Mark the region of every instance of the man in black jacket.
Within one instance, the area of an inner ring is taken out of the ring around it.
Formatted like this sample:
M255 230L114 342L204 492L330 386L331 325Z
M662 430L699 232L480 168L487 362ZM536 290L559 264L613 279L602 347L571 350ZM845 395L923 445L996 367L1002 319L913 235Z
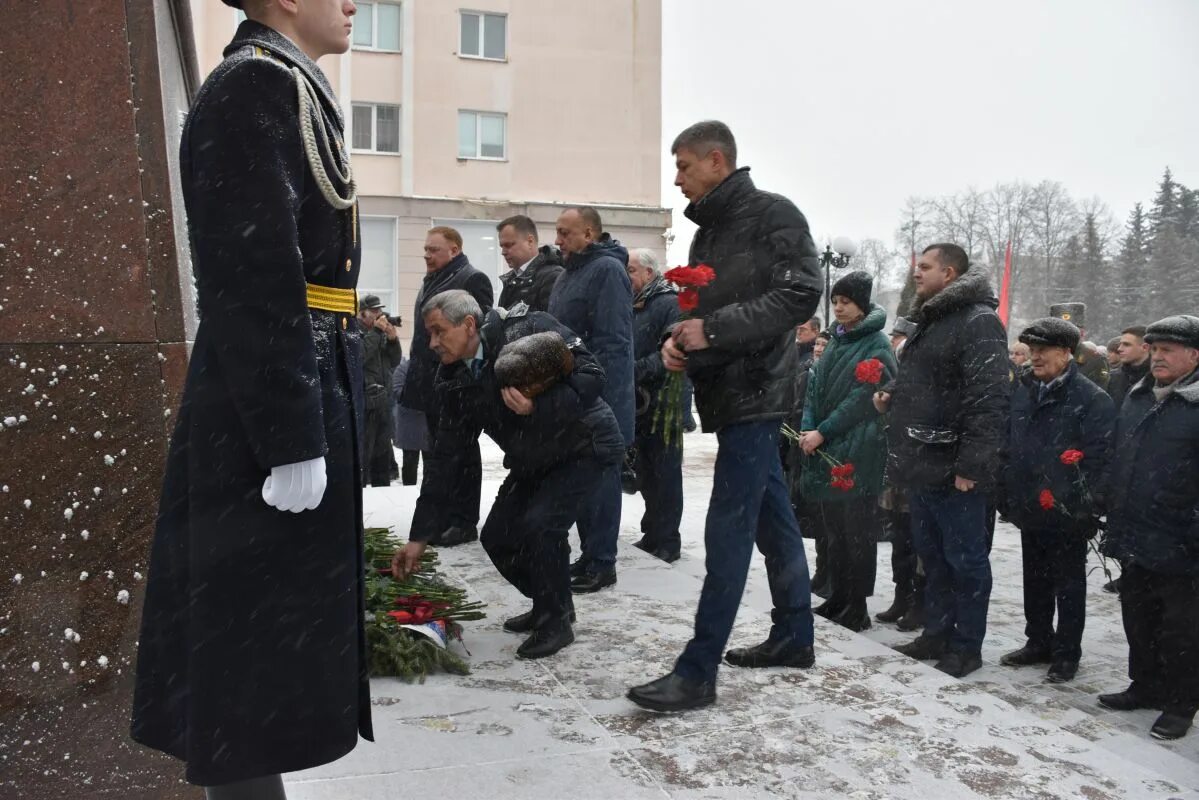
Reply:
M391 481L390 470L393 459L392 449L392 373L402 359L402 350L398 337L398 331L385 314L383 304L377 295L367 295L360 301L359 320L363 337L363 368L366 421L363 439L364 485L379 487L389 486Z
M402 578L418 567L427 542L443 529L451 508L460 501L453 491L466 454L484 431L502 448L509 471L483 527L482 544L502 576L533 602L532 610L504 622L507 631L530 634L517 650L519 658L534 659L551 655L573 642L568 532L605 470L622 459L625 445L614 415L601 397L605 374L578 336L545 313L492 311L484 317L472 295L458 289L437 295L423 307L423 319L442 364L436 382L441 407L438 429L412 522L409 544L397 551L393 564L397 576ZM509 346L527 336L552 333L572 361L569 372L538 393L523 381L513 382L497 373L497 362Z
M1005 514L1021 531L1024 605L1027 641L1024 647L1004 655L1000 663L1009 666L1049 664L1047 681L1057 683L1072 680L1077 672L1085 618L1087 541L1097 533L1099 511L1095 503L1107 461L1114 416L1112 398L1082 375L1073 357L1080 340L1079 330L1070 323L1053 317L1035 321L1018 338L1030 348L1031 373L1013 388L1007 459L1012 468L1005 470L999 504ZM1055 606L1058 620L1056 631L1053 625Z
M540 247L536 224L528 217L521 214L504 219L497 226L497 230L501 252L511 271L499 277L503 285L499 301L500 308L511 309L517 302L523 302L533 311L547 311L551 292L558 278L563 272L562 262L556 250L548 245Z
M772 630L766 643L725 653L730 665L746 667L790 666L807 667L814 663L812 614L808 565L779 460L778 435L782 419L791 411L796 359L795 327L811 317L821 294L818 255L803 214L786 198L756 189L747 169L736 167L736 143L726 124L712 121L695 124L678 135L672 146L677 168L676 183L690 202L684 214L699 226L690 249L691 266L705 264L715 271L715 280L691 296L696 302L689 318L676 324L661 351L666 370L685 372L693 379L702 427L717 434L719 446L705 532L706 574L696 616L694 637L667 676L629 691L628 698L644 708L675 712L714 703L716 673L740 603L755 541L765 556L774 605Z
M643 248L630 252L628 269L633 291L634 380L636 385L635 458L634 469L645 504L645 512L641 521L642 538L634 545L669 564L679 558L681 545L679 527L683 510L682 449L680 442L666 443L661 426L655 431L654 420L666 374L660 351L661 343L679 317L677 291L661 276L657 258L651 250Z
M1150 369L1149 346L1145 341L1146 330L1145 326L1134 326L1125 329L1120 336L1117 350L1120 366L1110 372L1108 391L1114 402L1118 414L1129 391L1148 375Z
M494 296L490 279L472 266L462 250L462 237L455 229L443 226L432 228L427 234L424 251L427 272L416 300L413 337L409 353L410 364L400 403L403 407L425 413L431 435L436 436L439 406L435 401L434 382L440 361L436 353L431 349L421 310L427 302L442 292L460 288L469 292L484 312L491 308ZM481 456L476 442L468 446L458 478L458 497L448 518L448 527L433 537L430 543L448 547L476 540L482 475Z
M979 668L992 582L989 559L988 495L996 486L999 457L1006 439L1011 386L1006 333L995 311L998 303L984 273L971 272L967 253L956 244L944 243L926 247L913 274L917 289L916 330L905 345L900 370L892 390L875 395L879 411L890 410L888 434L888 479L898 488L908 491L915 547L926 572L925 632L910 644L896 648L901 653L922 660L938 659L937 669L959 678Z
M1145 340L1151 347L1151 374L1130 390L1117 422L1105 495L1108 512L1104 552L1124 563L1120 593L1124 626L1129 644L1129 673L1132 683L1124 692L1099 696L1101 706L1120 711L1152 707L1163 711L1150 732L1158 739L1177 739L1187 734L1199 705L1199 479L1199 324L1197 316L1171 316L1148 326Z

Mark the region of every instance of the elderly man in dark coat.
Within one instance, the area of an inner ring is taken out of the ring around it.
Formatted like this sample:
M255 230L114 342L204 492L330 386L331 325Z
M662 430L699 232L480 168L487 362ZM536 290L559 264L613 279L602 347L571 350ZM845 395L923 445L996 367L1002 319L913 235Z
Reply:
M1085 617L1087 541L1097 533L1099 511L1094 500L1107 462L1114 415L1113 401L1105 392L1082 375L1073 357L1080 340L1080 331L1069 322L1055 318L1037 320L1020 334L1019 340L1031 348L1031 372L1016 385L1012 396L1007 458L1010 468L1005 471L999 499L1005 514L1021 530L1026 645L1001 657L1001 663L1008 666L1049 664L1047 681L1057 683L1073 680L1078 668ZM1055 606L1058 620L1056 631L1053 625Z
M1199 705L1199 478L1199 330L1197 316L1171 316L1148 326L1145 338L1151 349L1151 374L1131 389L1121 409L1113 442L1113 455L1106 485L1108 512L1104 551L1124 563L1120 593L1124 626L1129 644L1129 687L1120 693L1100 695L1099 704L1118 711L1153 707L1163 712L1150 731L1158 739L1175 739L1187 734Z
M544 312L494 310L485 316L467 291L451 291L437 295L423 308L423 318L443 367L438 371L439 426L412 522L409 544L397 552L393 566L401 577L417 567L428 539L442 529L447 512L458 500L454 493L455 479L469 445L486 432L504 452L509 473L500 488L482 531L482 543L501 575L532 602L532 610L505 621L505 630L529 635L516 651L521 659L548 657L573 642L573 604L570 590L568 532L606 469L621 462L625 446L613 413L600 397L605 374L579 337Z
M630 253L628 271L634 293L634 379L636 383L637 409L634 472L645 503L645 512L641 521L642 538L634 545L664 562L671 563L679 558L681 545L680 524L683 509L682 460L682 442L666 443L662 427L654 424L659 395L664 385L666 373L660 354L661 341L679 318L678 293L662 276L657 258L651 250L642 248Z
M435 378L440 361L429 345L429 336L420 311L428 301L442 292L457 289L467 290L485 312L493 305L493 288L489 278L471 265L467 256L462 251L463 241L458 231L447 226L438 226L428 230L424 247L426 271L415 305L413 337L409 354L410 363L399 404L404 408L425 413L431 435L436 436L439 409L434 388ZM460 465L461 471L458 477L458 499L447 518L447 527L432 538L429 543L445 547L455 546L476 540L482 475L481 456L477 442L470 444Z
M289 11L274 2L255 4L201 90L185 124L181 148L181 176L190 232L200 320L170 450L150 564L137 664L132 731L134 740L184 760L188 781L209 787L209 797L282 798L281 774L334 761L372 734L364 632L362 515L359 446L362 424L361 335L354 319L360 247L355 199L339 104L315 59L349 49L348 17L327 18L316 5ZM324 136L301 136L309 123Z
M627 448L634 440L633 312L631 282L626 272L628 251L603 230L601 217L593 207L569 208L558 217L556 242L565 258L565 272L559 277L550 296L549 313L579 335L602 366L606 376L603 398L617 418ZM572 566L572 592L593 593L616 583L616 559L622 500L621 469L619 463L606 471L578 526L583 553Z
M1006 440L1011 386L1006 333L994 309L999 305L984 272L971 270L968 256L959 245L939 242L924 249L914 273L918 306L912 317L918 326L903 348L898 377L890 391L880 392L875 405L881 410L890 410L887 476L897 488L907 491L912 520L914 545L926 573L924 634L896 650L920 660L937 660L937 668L959 679L979 668L992 583L989 559L988 501L997 484L1000 455Z
M780 424L792 408L796 359L795 326L811 317L819 300L821 282L817 253L804 215L785 197L757 189L746 167L737 168L737 147L730 128L718 121L704 121L685 129L672 144L677 169L676 182L690 202L684 214L699 226L691 245L690 265L708 265L716 279L698 291L691 317L676 324L661 350L665 368L692 376L703 429L716 432L719 443L705 532L706 573L696 615L694 635L668 675L628 691L630 701L654 711L680 711L715 703L717 674L722 656L733 666L751 668L782 666L805 668L814 665L813 626L808 565L777 450ZM742 597L755 543L764 555L773 602L772 628L765 643L724 652Z

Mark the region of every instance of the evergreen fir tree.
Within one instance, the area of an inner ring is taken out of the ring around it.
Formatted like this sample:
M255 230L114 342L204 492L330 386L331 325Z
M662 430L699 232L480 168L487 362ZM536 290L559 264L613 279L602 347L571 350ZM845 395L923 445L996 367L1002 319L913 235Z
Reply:
M1087 212L1080 237L1080 258L1081 298L1087 305L1088 329L1093 340L1102 343L1116 326L1116 317L1112 294L1113 285L1109 262L1106 257L1095 214Z
M1114 298L1115 304L1114 315L1119 329L1145 323L1148 312L1151 287L1147 270L1147 218L1141 203L1137 203L1129 216L1126 233L1121 244L1121 250L1117 258Z
M1185 186L1178 184L1178 221L1177 226L1179 234L1185 239L1199 241L1199 190L1188 190Z
M1147 251L1152 252L1158 236L1168 229L1176 229L1178 224L1180 215L1179 202L1179 185L1173 180L1171 171L1168 166L1165 170L1149 213L1150 231Z

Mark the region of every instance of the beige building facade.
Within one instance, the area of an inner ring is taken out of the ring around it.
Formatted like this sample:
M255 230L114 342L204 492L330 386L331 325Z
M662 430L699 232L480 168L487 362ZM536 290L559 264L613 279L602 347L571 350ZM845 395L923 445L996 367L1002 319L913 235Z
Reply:
M470 262L492 277L498 298L500 276L507 268L500 255L494 224L508 215L525 213L537 223L543 243L553 243L555 219L565 206L586 203L599 208L607 230L629 248L649 247L664 257L671 211L661 208L661 0L471 0L467 8L443 0L359 1L351 51L320 61L344 108L360 200L364 251L360 290L381 295L390 312L402 314L408 338L415 298L425 271L422 255L425 231L433 225L448 224L462 232ZM205 76L219 61L240 20L240 14L216 0L191 0L200 70Z

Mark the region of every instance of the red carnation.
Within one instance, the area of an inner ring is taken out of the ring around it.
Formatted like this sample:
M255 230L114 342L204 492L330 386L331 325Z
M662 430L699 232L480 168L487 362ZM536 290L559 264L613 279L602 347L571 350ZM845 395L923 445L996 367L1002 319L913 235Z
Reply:
M1061 462L1065 465L1074 465L1081 461L1084 457L1084 453L1082 451L1074 449L1070 449L1063 452L1060 457Z
M698 306L699 300L698 292L694 289L686 288L679 293L677 300L680 310L684 312L689 312L693 310Z
M855 473L855 466L851 463L845 463L847 464L836 465L831 468L831 473L834 478L849 478Z
M668 281L683 289L692 288L700 288L706 286L715 279L715 271L704 263L694 267L684 266L673 268L664 273L664 278Z
M884 372L884 365L878 358L873 358L858 363L855 369L855 378L859 383L877 384L881 382Z
M830 484L832 488L848 492L850 490L854 488L855 482L851 477L834 477Z
M1040 492L1039 499L1039 503L1043 510L1052 510L1056 503L1054 496L1049 489L1045 489Z

